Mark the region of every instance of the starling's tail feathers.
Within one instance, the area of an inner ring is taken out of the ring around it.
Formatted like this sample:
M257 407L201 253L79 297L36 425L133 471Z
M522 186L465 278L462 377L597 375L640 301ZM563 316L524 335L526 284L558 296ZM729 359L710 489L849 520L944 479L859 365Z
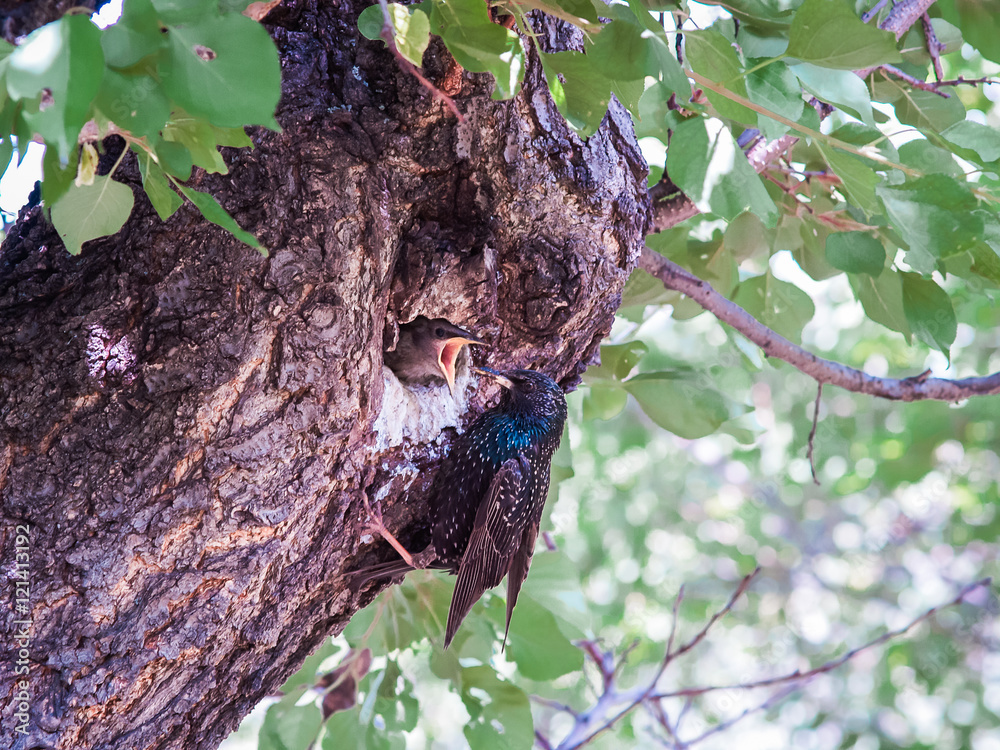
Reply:
M527 522L530 517L529 496L525 491L531 482L532 468L525 456L520 455L505 462L494 477L487 494L476 515L472 534L458 569L458 578L452 600L446 628L445 649L449 646L462 621L485 591L499 584L510 568L511 561L517 552Z

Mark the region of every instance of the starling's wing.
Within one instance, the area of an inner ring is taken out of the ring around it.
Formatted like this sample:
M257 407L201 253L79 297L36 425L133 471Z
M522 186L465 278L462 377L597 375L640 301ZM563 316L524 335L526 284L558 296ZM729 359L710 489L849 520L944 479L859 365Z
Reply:
M531 465L525 457L520 455L506 461L497 472L476 515L473 530L458 570L458 578L449 613L446 629L445 648L450 644L461 622L485 591L499 584L510 567L511 560L521 542L525 526L531 517L530 490L533 471Z
M531 472L530 497L530 518L522 533L522 537L510 564L507 585L506 624L503 644L505 645L513 610L521 587L527 575L540 526L541 518L548 492L550 477L549 463L554 449L532 447L540 453L530 462L535 469Z

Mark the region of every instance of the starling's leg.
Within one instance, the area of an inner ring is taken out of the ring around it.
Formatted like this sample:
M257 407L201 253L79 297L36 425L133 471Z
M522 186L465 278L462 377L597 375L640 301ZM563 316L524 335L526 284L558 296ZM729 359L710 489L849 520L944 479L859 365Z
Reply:
M405 548L389 531L385 526L382 517L380 503L376 500L374 510L365 496L364 501L364 505L369 515L369 521L364 530L368 533L377 532L394 548L409 566L416 568L413 557Z

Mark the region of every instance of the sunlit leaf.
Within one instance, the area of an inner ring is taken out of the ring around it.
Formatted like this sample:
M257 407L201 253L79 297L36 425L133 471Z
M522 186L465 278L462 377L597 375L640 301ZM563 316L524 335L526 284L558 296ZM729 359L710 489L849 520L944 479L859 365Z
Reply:
M902 278L902 291L903 309L910 327L914 334L928 345L938 349L947 357L957 331L957 321L950 297L936 282L912 273L903 273Z
M884 268L886 256L883 244L868 233L860 232L831 233L826 240L826 259L837 269L851 273L862 273L875 276L881 273Z
M53 224L71 254L76 255L80 253L84 242L118 232L130 215L134 204L134 195L129 187L106 176L95 176L92 184L81 186L72 185L52 207L51 214Z
M853 5L843 0L806 0L796 11L789 33L790 39L787 53L790 57L831 68L851 70L898 61L900 56L896 48L896 39L892 33L864 23L854 11Z
M731 220L748 210L756 214L766 226L774 226L778 216L776 207L753 169L729 132L719 121L693 118L680 124L675 131L668 154L667 171L670 177L695 204L700 210L713 213Z

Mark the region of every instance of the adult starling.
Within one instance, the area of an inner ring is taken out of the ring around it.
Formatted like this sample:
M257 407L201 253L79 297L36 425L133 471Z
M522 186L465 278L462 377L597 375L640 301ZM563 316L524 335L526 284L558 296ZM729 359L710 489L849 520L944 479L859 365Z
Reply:
M402 382L421 384L443 379L454 394L457 360L464 346L470 344L485 345L483 340L442 318L432 319L421 316L399 327L399 338L394 350L385 352L383 361Z
M506 622L507 630L520 588L526 578L549 486L551 460L560 440L568 410L560 385L543 373L519 369L503 373L475 368L480 373L495 378L504 389L500 403L480 416L458 439L436 478L432 490L432 503L437 515L431 532L432 547L417 557L430 556L433 560L427 567L446 569L458 577L446 625L445 648L449 646L462 620L486 590L499 584L506 574L508 578ZM358 572L362 581L398 574L414 568L411 562L399 560Z

